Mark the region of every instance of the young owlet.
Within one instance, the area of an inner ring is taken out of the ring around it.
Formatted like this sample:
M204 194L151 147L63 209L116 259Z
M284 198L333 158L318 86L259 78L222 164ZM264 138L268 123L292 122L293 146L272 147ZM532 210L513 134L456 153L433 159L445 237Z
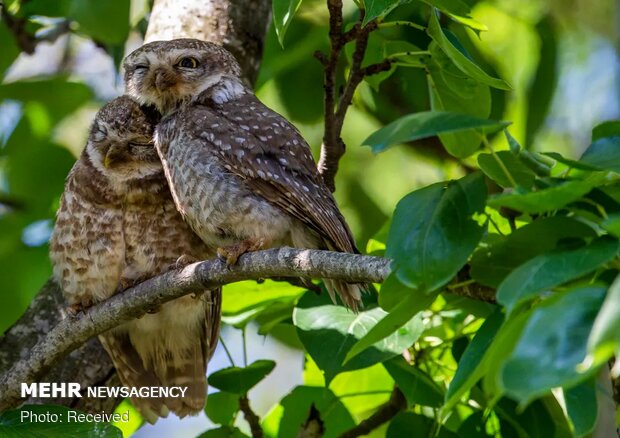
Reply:
M239 255L247 251L288 245L300 248L315 248L358 253L353 237L330 192L321 180L308 145L294 126L281 116L264 105L241 81L239 64L227 50L215 44L193 39L180 39L146 44L132 53L124 61L126 91L142 103L154 105L166 116L156 131L155 142L178 209L197 234L208 244L219 247L218 253L234 264ZM360 302L362 285L327 279L325 283L333 300L336 291L347 306L356 310Z
M55 278L59 283L70 306L76 311L102 301L136 283L166 271L180 258L204 259L210 256L205 245L185 223L175 208L152 137L157 118L155 110L145 110L130 97L120 97L107 104L97 114L85 149L68 176L50 245L50 253ZM221 291L206 291L198 297L186 296L162 305L158 311L122 325L101 335L100 339L110 356L124 385L130 387L163 386L179 386L188 388L183 398L137 398L132 401L150 423L171 411L181 416L201 411L205 404L207 363L215 348L219 333Z

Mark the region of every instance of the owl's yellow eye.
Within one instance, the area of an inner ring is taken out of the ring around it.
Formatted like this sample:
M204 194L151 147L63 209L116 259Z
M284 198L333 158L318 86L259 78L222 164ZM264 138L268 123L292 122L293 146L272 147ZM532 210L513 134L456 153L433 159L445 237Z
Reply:
M183 58L176 64L180 67L187 68L194 68L198 67L198 62L195 58L191 57L185 57L187 58Z

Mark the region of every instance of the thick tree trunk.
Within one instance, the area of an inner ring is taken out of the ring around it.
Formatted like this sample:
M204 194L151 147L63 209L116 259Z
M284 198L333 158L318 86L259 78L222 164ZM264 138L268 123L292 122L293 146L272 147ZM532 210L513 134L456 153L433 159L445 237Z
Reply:
M237 57L249 82L253 83L257 75L261 60L264 41L270 18L271 4L270 0L155 0L146 37L148 41L189 37L203 39L223 44ZM42 288L25 313L0 339L0 375L7 371L12 364L28 356L30 349L64 318L63 311L64 303L57 285L51 279ZM41 381L50 382L78 382L83 387L119 384L111 362L97 339L93 338L69 355L53 368ZM31 400L27 403L56 403L90 412L111 411L121 400L105 399L49 399Z
M208 1L192 0L156 0L152 11L148 29L146 35L146 42L179 38L197 38L221 44L233 53L239 62L249 83L254 83L259 69L262 54L265 35L268 27L271 9L271 2L263 0L212 0Z

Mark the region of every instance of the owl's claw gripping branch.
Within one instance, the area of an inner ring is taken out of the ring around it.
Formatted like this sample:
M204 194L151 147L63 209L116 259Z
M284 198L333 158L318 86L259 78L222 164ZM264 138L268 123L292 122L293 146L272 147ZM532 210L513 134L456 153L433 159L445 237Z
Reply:
M228 266L237 264L238 258L245 253L256 251L270 246L266 239L261 239L255 240L251 239L247 239L226 247L217 248L217 254L218 258L224 261Z

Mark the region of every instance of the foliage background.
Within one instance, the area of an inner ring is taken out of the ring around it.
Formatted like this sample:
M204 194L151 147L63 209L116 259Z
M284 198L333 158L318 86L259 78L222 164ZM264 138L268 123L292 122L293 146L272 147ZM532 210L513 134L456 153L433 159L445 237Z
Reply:
M124 54L139 45L149 7L146 1L26 1L5 1L7 8L29 17L27 31L44 35L62 22L62 17L72 17L72 33L61 36L55 43L40 43L32 56L20 52L4 20L0 25L0 180L0 329L4 330L16 320L51 273L47 252L47 242L66 173L83 147L89 125L99 105L123 91L116 67ZM473 59L491 75L505 79L513 88L508 91L478 87L469 96L453 101L449 110L511 121L510 133L531 151L557 151L570 158L578 158L590 142L590 130L599 122L620 117L619 10L614 0L561 0L482 1L468 0L473 18L489 27L479 38L459 26L449 25ZM475 158L459 160L447 154L436 138L411 142L376 155L360 144L373 132L399 116L430 109L426 72L413 68L399 68L379 86L374 79L362 83L347 116L343 136L348 148L336 180L336 197L363 250L382 240L372 240L392 215L399 200L412 190L440 181L459 178L477 166ZM296 384L323 385L323 377L312 360L304 360L296 330L282 315L289 315L292 303L303 291L272 283L260 286L245 284L226 287L224 311L230 326L223 334L238 364L243 363L242 342L248 344L249 360L271 358L279 364L269 381L263 381L249 397L263 415ZM317 153L322 135L322 67L311 54L327 47L327 11L323 1L305 0L288 28L282 49L272 25L255 91L264 102L296 124ZM378 364L366 370L340 374L329 387L336 395L371 391L371 395L342 397L342 402L357 420L365 418L372 409L387 399L394 379ZM428 325L422 337L429 346L475 332L481 326L479 303L470 302L454 318L441 314L444 304L439 302L427 318L440 317L439 323ZM400 7L389 19L408 19L425 24L424 3L412 2ZM419 47L428 46L428 35L414 29L400 28L388 32L388 38L405 39ZM454 372L455 362L442 356L459 345L443 342L446 350L432 360L448 369L433 375L440 385ZM205 417L181 423L196 432L206 428ZM210 371L228 365L221 347ZM502 135L490 138L496 150L508 149ZM347 1L344 13L352 19L357 7ZM243 327L257 315L258 320L248 324L244 338L232 325ZM462 418L483 412L463 406ZM370 45L369 56L377 56L378 46ZM156 427L165 429L169 420L160 422ZM137 434L149 434L149 428L142 428Z

